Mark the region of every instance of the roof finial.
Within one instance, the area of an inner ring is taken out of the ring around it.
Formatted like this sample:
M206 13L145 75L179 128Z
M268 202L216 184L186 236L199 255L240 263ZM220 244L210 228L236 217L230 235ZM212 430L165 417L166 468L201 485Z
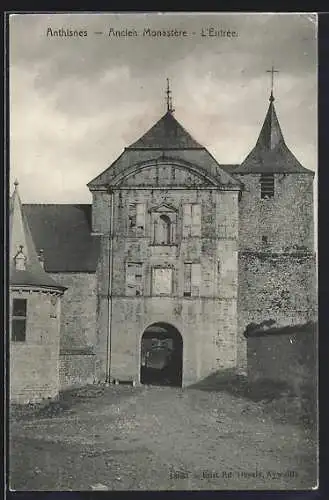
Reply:
M271 70L267 70L266 72L271 73L271 90L270 99L269 97L270 102L273 102L274 100L273 90L274 88L274 73L279 73L279 71L275 69L273 65L272 66Z
M17 177L14 182L14 186L16 190L19 184L18 179L17 181Z
M174 111L173 107L172 106L172 95L171 97L172 92L170 89L170 85L169 78L167 78L167 82L166 97L167 108L167 112L173 113Z

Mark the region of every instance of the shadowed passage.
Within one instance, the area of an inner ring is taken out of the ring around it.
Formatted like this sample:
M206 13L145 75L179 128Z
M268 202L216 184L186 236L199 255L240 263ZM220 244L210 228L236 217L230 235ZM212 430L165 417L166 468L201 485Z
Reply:
M178 330L171 325L164 323L155 323L147 328L144 332L141 341L141 368L140 379L142 384L159 385L164 385L182 387L182 368L183 346L182 338Z

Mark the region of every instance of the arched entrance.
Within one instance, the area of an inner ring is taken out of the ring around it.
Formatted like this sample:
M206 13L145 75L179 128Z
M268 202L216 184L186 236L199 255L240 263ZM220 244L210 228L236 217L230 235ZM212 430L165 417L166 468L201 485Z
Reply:
M164 323L156 323L146 328L141 339L141 357L140 380L142 384L163 385L182 387L182 371L183 343L182 338L178 330L171 325Z

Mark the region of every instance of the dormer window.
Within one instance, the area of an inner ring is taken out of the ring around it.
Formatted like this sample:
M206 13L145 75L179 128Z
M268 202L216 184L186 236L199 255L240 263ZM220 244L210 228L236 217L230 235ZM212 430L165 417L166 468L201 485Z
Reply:
M260 180L261 188L261 198L264 199L274 197L274 174L270 173L271 174L261 174Z
M15 266L17 270L25 270L26 268L26 261L27 259L23 252L23 245L21 245L19 246L19 250L17 253L14 258Z

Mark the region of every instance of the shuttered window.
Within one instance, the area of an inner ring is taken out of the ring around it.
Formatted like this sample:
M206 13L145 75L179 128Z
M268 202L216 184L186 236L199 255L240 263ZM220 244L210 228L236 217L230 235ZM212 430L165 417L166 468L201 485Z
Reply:
M274 174L261 174L260 182L261 186L261 197L262 199L266 198L270 198L274 196Z
M200 236L201 234L201 206L198 204L192 204L192 220L191 235L194 236Z
M183 237L196 236L201 236L201 205L197 204L183 204Z
M201 281L201 267L200 263L184 263L184 297L198 296L200 295Z
M192 264L190 263L185 263L184 266L184 296L186 296L190 297L191 295L191 291L192 289L191 284Z
M143 295L143 267L142 263L127 263L126 270L126 295L131 296L138 296Z
M135 204L130 204L128 208L128 232L136 235L140 235L144 234L146 213L146 208L144 203L139 203Z

